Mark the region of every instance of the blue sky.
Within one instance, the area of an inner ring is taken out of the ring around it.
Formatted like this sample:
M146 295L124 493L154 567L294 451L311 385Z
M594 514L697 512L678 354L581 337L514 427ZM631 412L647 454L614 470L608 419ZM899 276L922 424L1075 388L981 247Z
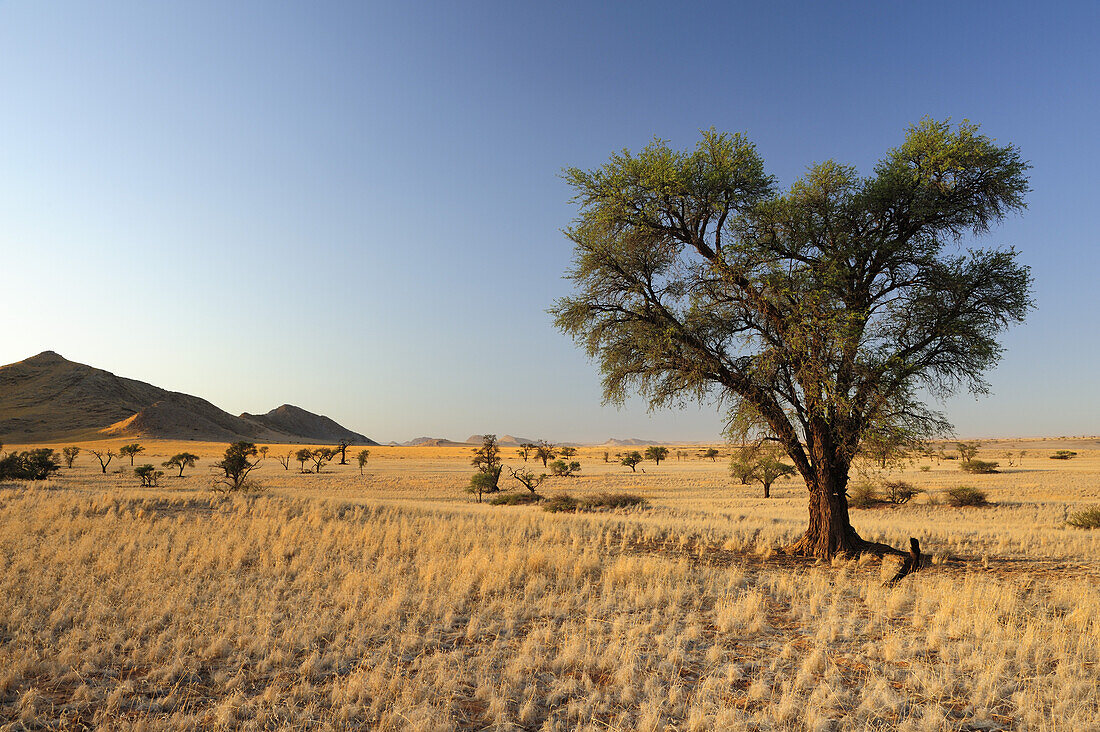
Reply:
M594 167L620 148L640 148L656 135L687 148L706 127L747 133L784 186L814 162L832 158L867 171L922 116L973 120L998 141L1016 143L1033 165L1028 211L999 227L983 244L1016 246L1034 273L1039 310L1005 336L1006 353L986 398L959 396L944 406L962 436L1097 434L1100 430L1096 193L1100 4L1094 3L443 3L0 3L0 257L5 275L0 293L0 364L45 351L205 398L232 412L263 411L289 401L383 440L492 431L561 440L603 440L610 436L700 440L716 438L722 418L711 405L649 414L642 403L601 407L598 368L554 328L545 310L570 289L563 277L572 249L559 231L575 215L559 171L566 166Z

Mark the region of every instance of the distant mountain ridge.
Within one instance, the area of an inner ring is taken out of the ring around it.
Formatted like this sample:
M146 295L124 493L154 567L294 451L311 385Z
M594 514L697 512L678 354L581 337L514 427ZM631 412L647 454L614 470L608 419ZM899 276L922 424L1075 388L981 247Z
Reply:
M69 360L50 350L0 369L0 442L95 439L107 436L216 441L250 441L324 444L345 439L356 445L377 445L363 434L346 429L329 418L287 404L263 415L232 415L201 398L164 389Z

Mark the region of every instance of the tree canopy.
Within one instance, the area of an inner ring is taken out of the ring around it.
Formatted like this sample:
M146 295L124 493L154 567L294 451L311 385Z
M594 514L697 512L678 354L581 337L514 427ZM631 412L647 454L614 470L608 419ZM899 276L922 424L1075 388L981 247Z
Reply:
M909 129L901 145L887 152L868 177L832 160L814 165L785 191L779 191L754 146L742 135L705 131L694 150L678 151L658 139L636 155L625 150L594 170L567 169L564 176L575 191L580 215L566 233L575 245L572 295L559 300L552 310L559 328L573 337L601 364L605 399L617 403L636 390L655 408L693 401L718 401L733 413L746 409L760 416L810 489L810 521L805 536L788 550L820 557L869 548L849 525L845 492L848 472L864 434L889 427L915 435L935 434L949 426L942 415L927 407L920 395L944 396L964 387L978 394L989 389L983 375L1003 353L997 337L1004 328L1023 319L1032 306L1030 273L1011 248L960 248L962 238L983 234L1009 214L1024 209L1028 166L1014 145L998 145L975 126L927 119Z

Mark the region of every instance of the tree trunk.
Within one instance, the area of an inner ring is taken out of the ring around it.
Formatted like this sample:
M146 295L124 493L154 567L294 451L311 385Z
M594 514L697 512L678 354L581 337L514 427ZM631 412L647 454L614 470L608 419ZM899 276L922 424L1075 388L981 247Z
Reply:
M828 452L819 449L814 456L813 473L805 477L810 494L808 524L805 532L799 540L783 549L788 554L824 559L830 559L839 554L856 555L867 552L879 554L902 554L899 550L884 544L867 541L861 538L851 525L849 516L846 489L848 478L848 465L831 460Z
M770 498L770 485L769 483L764 483L763 485L764 491L764 495L765 499Z

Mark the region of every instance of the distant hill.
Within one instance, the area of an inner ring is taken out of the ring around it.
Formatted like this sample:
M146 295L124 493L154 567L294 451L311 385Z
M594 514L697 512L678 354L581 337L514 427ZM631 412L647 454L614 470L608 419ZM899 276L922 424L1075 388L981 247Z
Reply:
M461 446L465 444L444 438L420 437L401 443L390 443L396 446L411 447L422 447Z
M196 396L168 391L144 382L117 376L110 372L67 360L55 352L49 351L0 368L0 442L95 439L107 436L222 441L244 440L262 442L313 443L335 442L345 436L355 444L377 444L364 436L346 429L329 418L286 405L264 415L232 415Z
M521 437L517 437L507 434L498 437L498 445L504 447L516 447L522 444L527 443L536 444L537 440ZM466 443L480 445L483 441L483 435L475 434L467 438Z
M314 414L293 405L285 404L263 415L241 414L240 418L261 424L280 432L307 437L312 441L317 443L338 442L344 439L355 445L378 445L374 441L359 433L346 429L328 417Z
M602 445L612 447L637 446L659 445L670 444L657 441L649 440L645 440L634 438L619 439L611 438Z

